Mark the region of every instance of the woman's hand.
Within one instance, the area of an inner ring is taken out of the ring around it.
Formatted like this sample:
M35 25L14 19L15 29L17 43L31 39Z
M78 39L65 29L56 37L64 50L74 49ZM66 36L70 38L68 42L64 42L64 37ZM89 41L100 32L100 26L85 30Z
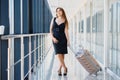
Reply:
M54 43L58 43L58 40L56 38L52 38L52 39Z

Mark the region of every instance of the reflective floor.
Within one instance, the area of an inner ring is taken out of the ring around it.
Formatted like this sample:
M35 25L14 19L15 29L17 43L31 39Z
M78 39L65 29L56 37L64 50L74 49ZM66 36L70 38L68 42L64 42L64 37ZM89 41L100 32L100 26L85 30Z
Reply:
M35 70L38 70L38 73L34 73L33 76L34 74L34 80L115 80L113 79L107 79L108 77L108 75L102 71L103 72L98 72L98 75L97 76L93 75L89 75L85 70L79 63L76 59L73 53L69 50L69 54L65 55L65 62L68 68L68 75L66 76L58 76L57 74L58 66L59 62L58 61L57 56L54 56L54 52L53 54L51 49L51 53L48 54L43 64L42 65L38 65L40 66ZM33 78L31 79L33 80ZM63 72L63 69L62 70ZM36 77L37 76L39 77Z

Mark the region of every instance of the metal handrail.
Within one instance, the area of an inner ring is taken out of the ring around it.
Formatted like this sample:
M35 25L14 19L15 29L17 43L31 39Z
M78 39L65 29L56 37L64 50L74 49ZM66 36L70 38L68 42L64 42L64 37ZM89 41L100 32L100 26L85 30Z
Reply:
M21 80L24 80L26 76L29 74L29 80L31 77L31 71L35 66L33 65L35 65L42 60L42 62L43 62L46 56L50 50L51 48L51 44L49 48L47 47L49 46L44 47L45 45L44 40L47 40L45 39L50 37L49 34L50 33L37 33L35 34L23 34L11 35L7 35L1 36L1 39L4 40L8 40L8 66L7 70L8 74L8 80L12 80L15 79L10 77L14 77L12 73L11 75L11 70L13 69L16 64L21 63ZM13 43L14 45L14 39L17 39L15 38L19 38L21 42L18 44L21 44L21 48L20 46L21 51L21 55L20 59L15 62L10 63L12 62L10 61L12 57L10 56L13 55L14 55L14 53L10 52L14 50ZM29 38L29 48L28 46L29 51L25 56L24 53L24 38L27 37ZM24 61L26 57L29 57L29 69L27 73L27 74L26 73L24 77ZM41 52L40 56L38 53L38 59L36 58L36 54L37 55L35 51L39 49L40 47L42 51L39 52ZM32 37L36 37L34 38L34 42L33 42L35 46L33 50L31 50L32 46L31 43L32 43L31 41ZM31 56L34 52L34 57L35 61L34 59L34 63L35 64L31 65L31 57L33 56ZM36 45L36 40L38 43L39 39L41 44L37 46ZM46 48L48 48L47 50L46 52ZM11 47L12 45L12 49Z
M48 35L50 33L36 33L34 34L24 34L14 35L10 34L12 35L5 35L1 36L1 39L4 40L12 38L16 38L27 37L40 35L38 36L42 35L40 36L44 35Z
M33 52L37 50L39 48L43 46L43 44L39 46L33 50L29 53L24 56L24 59L30 55L34 53ZM20 58L19 60L18 60L12 65L8 68L6 69L8 70L12 67L18 64L21 60Z
M25 80L25 77L27 77L27 76L34 67L34 64L29 71L28 70L28 74L27 72L26 74L24 77ZM52 44L48 49L46 53L45 52L46 56L49 52L52 46ZM40 57L37 62L36 61L35 66L39 61L40 63ZM45 61L45 58L44 59Z

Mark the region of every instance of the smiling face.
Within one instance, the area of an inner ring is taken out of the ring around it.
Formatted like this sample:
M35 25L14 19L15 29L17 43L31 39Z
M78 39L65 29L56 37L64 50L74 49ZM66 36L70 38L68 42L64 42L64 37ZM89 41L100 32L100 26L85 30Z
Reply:
M61 9L59 7L56 11L57 18L58 17L64 16L63 15L63 13Z
M61 17L65 19L65 24L67 27L68 29L68 22L64 9L60 7L59 6L56 10L56 17Z

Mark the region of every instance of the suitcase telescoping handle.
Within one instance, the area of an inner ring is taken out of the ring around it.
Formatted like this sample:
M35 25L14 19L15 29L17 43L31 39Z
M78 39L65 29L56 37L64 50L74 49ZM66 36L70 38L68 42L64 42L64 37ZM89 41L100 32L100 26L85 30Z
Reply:
M77 49L78 50L74 50L70 45L69 47L71 50L75 55L75 57L80 56L78 55L84 54L84 47L81 45L79 45Z
M79 45L78 48L80 50L84 50L84 47L81 45Z
M80 50L84 50L84 47L81 45L79 45L77 49L77 51ZM74 48L70 46L68 47L73 51L71 52L76 53L76 50L72 49Z
M81 44L80 46L79 44L78 49L75 55L77 57L81 57L85 52L84 48Z

